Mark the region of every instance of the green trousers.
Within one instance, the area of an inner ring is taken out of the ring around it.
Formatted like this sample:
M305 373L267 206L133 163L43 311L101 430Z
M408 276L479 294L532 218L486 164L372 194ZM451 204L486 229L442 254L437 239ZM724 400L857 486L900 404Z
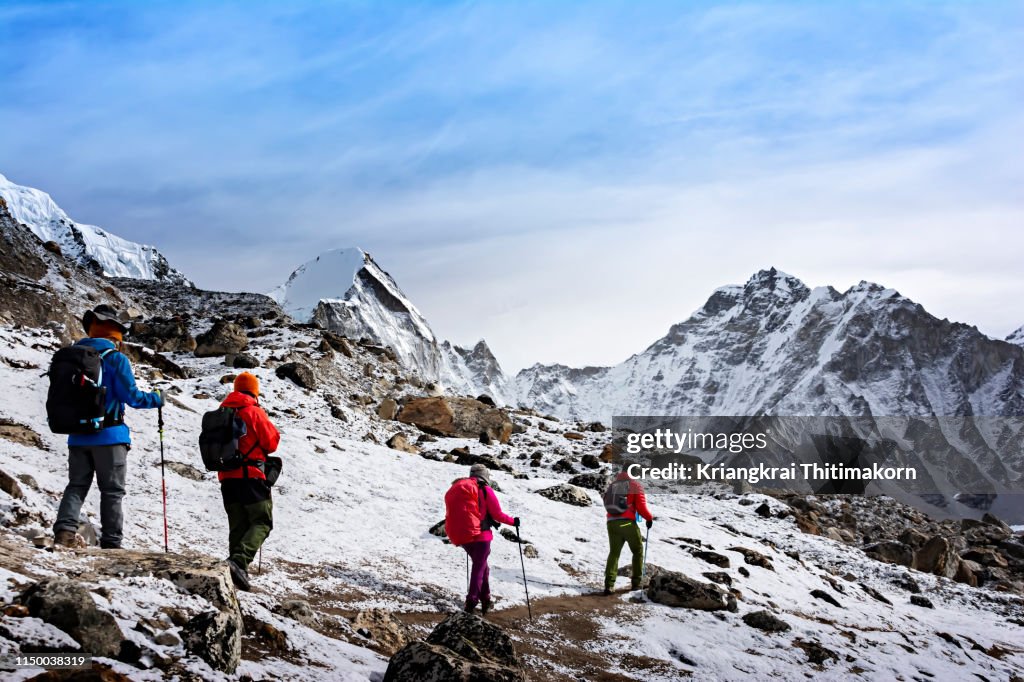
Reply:
M620 555L623 544L628 544L632 555L631 582L633 589L638 589L643 568L644 554L643 539L639 526L635 521L628 519L615 519L607 523L610 548L605 571L605 586L608 590L613 588L617 577L618 565Z
M273 504L271 498L250 504L225 503L229 525L229 544L230 558L246 570L273 528L272 511Z

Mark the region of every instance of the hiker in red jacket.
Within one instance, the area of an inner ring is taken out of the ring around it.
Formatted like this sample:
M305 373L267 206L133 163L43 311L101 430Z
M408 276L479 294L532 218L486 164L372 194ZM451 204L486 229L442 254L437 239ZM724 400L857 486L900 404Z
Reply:
M490 484L489 470L482 464L474 464L470 469L470 477L455 481L445 496L446 510L445 528L447 536L454 545L462 547L468 554L472 562L469 587L464 609L471 614L480 603L482 615L486 615L493 605L490 592L488 559L492 537L491 527L496 527L502 523L519 527L521 521L504 513Z
M611 595L617 576L619 557L623 544L628 544L632 555L631 576L631 590L639 589L644 559L643 539L638 523L639 518L645 519L647 528L652 526L654 518L646 503L646 497L642 485L628 474L629 462L624 462L620 472L609 486L604 495L610 549L606 565L604 588L604 595Z
M245 423L247 433L238 440L238 449L251 464L231 470L218 472L223 500L229 523L229 565L234 585L243 590L250 590L247 568L273 528L271 487L267 483L264 467L266 456L276 451L281 437L264 410L258 405L259 381L252 373L244 372L234 380L234 391L222 402L221 407L234 408L237 416Z

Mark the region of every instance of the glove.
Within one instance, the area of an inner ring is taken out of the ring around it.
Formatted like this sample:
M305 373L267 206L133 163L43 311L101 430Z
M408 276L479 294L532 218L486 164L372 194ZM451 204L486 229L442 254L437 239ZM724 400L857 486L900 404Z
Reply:
M153 392L157 395L158 401L158 407L161 407L165 405L165 401L161 391L162 390L158 389Z
M653 523L653 519L646 521L646 525L647 529L650 529L652 527Z
M520 521L519 517L515 517L513 520L513 525L518 529L520 526Z

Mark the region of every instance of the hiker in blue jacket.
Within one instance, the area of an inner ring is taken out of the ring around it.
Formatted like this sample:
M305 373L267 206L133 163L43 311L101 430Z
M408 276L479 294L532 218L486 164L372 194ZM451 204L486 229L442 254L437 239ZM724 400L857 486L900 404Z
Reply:
M54 527L55 545L74 546L83 544L77 533L81 508L90 488L94 475L100 492L101 548L120 548L123 535L122 499L125 492L127 453L130 448L130 430L123 420L126 405L140 410L162 407L163 399L159 391L149 393L138 390L129 359L121 351L123 338L128 330L126 316L105 303L84 314L82 324L89 337L76 342L94 348L102 354L102 384L106 389L104 428L93 434L73 434L68 437L69 455L69 482L64 492Z

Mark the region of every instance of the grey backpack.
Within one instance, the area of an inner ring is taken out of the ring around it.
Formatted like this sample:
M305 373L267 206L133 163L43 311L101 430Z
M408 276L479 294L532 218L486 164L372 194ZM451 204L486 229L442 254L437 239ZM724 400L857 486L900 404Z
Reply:
M609 485L604 494L603 500L606 511L612 515L620 515L624 513L628 510L628 498L630 483L629 479L625 479L615 481Z

